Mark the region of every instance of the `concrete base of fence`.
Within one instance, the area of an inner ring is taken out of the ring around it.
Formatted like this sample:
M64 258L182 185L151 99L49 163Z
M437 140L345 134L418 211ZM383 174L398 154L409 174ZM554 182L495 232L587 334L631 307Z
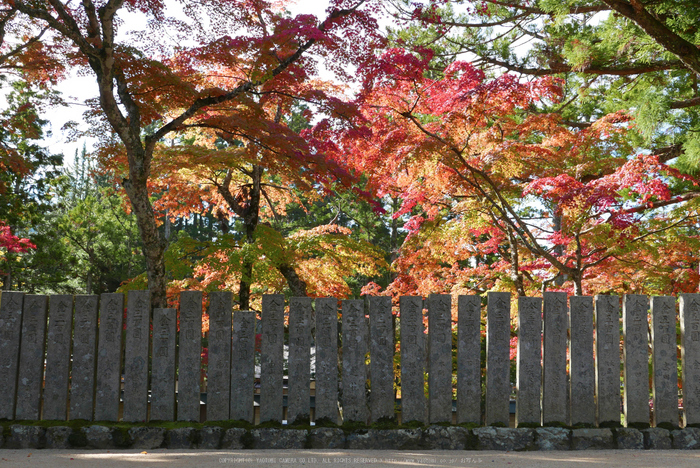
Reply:
M216 426L181 427L170 429L159 427L137 426L132 427L95 425L73 428L66 426L45 427L16 424L1 426L0 449L68 449L72 448L101 449L118 449L122 448L143 449L169 448L174 449L299 449L432 450L492 450L505 451L627 449L700 449L700 428L687 428L670 431L662 428L651 428L640 430L629 428L600 428L572 429L555 427L523 428L480 427L471 429L459 426L433 425L421 428L371 429L348 430L343 428L313 427L309 429L287 428L227 428Z

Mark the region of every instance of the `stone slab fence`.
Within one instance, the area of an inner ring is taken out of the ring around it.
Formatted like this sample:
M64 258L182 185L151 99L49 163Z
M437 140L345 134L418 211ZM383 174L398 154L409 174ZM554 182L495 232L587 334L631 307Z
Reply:
M362 300L291 298L287 305L283 295L264 295L259 325L254 311L233 311L231 292L208 292L209 331L205 389L201 377L203 293L191 291L181 293L180 309L151 309L149 291L130 291L127 301L122 293L98 296L34 295L5 291L0 298L0 420L68 420L141 422L158 421L206 421L293 422L308 425L313 421L370 423L398 418L404 423L461 425L528 428L554 426L643 429L657 427L672 430L700 424L700 294L682 294L678 301L680 334L678 338L675 297L622 296L568 297L565 293L549 292L542 298L517 298L517 374L514 383L510 372L511 294L494 292L487 294L485 327L482 321L482 297L461 295L454 304L451 295L400 298L397 318L393 318L391 298L373 297ZM394 383L395 353L400 352L400 385ZM315 373L312 380L310 360L312 346L315 350ZM682 366L682 396L678 384L678 360ZM259 356L255 348L256 333L262 334ZM511 421L513 383L515 387L515 416ZM482 339L486 348L485 369L481 360Z

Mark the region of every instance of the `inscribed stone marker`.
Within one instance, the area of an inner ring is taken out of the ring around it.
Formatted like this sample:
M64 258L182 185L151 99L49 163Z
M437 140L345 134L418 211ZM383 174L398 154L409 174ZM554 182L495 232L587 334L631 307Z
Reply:
M568 399L566 362L567 354L567 294L562 292L544 292L543 318L544 322L543 353L543 385L542 408L542 419L543 425L553 422L565 423L567 419L567 403Z
M202 338L202 293L198 291L183 291L180 296L180 332L178 338L178 366L177 421L194 421L199 422L200 416L201 342Z
M457 383L457 424L468 423L481 424L481 301L480 296L459 296L458 301L458 360Z
M78 419L87 420L93 420L96 360L97 326L98 295L77 295L75 299L75 309L73 347L73 359L71 369L70 404L69 419L74 420Z
M596 295L595 297L596 347L595 360L596 372L597 424L601 426L607 424L618 425L620 421L620 323L619 296Z
M100 308L98 346L95 403L95 421L117 421L119 416L122 346L122 338L124 303L123 293L106 293L101 295Z
M516 427L525 424L541 424L541 410L540 403L542 370L541 365L542 329L542 299L534 297L518 297L518 327L519 331L517 349L517 384L516 413L515 417Z
M234 311L233 318L232 349L231 360L231 385L230 418L234 420L242 420L254 423L255 361L255 330L256 316L254 311Z
M684 404L683 421L686 427L695 424L700 424L700 294L680 294L680 301L681 339L683 387L683 400Z
M593 298L589 296L571 296L570 301L570 411L571 425L587 424L594 425L596 420L595 401L595 370L593 350Z
M394 346L394 332L391 306L391 297L385 296L370 296L369 301L370 335L370 380L371 384L370 405L371 422L375 422L381 418L394 418L393 366Z
M52 295L49 299L49 318L47 344L43 415L42 420L67 420L69 375L73 312L73 295Z
M150 421L171 421L175 419L175 377L176 369L175 356L176 352L177 310L172 308L154 308L153 313L153 328L151 386L151 398Z
M16 419L21 420L38 420L40 415L41 394L44 369L45 349L46 339L47 296L39 295L26 295L24 299L21 346L20 350L17 392Z
M356 421L366 423L368 419L368 411L365 393L365 384L367 377L365 358L368 348L367 340L368 336L367 327L364 310L364 302L360 300L343 300L342 305L342 336L343 356L342 363L343 407L343 415L344 421Z
M209 321L210 321L207 376L207 420L228 420L230 411L231 355L232 344L231 340L232 332L232 292L226 291L209 293Z
M510 293L498 292L489 292L487 307L486 367L485 425L502 424L508 426L510 417L509 404L511 390L510 379Z
M283 356L284 334L284 310L285 304L283 295L263 295L261 320L262 324L260 408L260 422L273 421L282 421L283 415Z
M427 419L427 406L424 391L424 369L425 358L423 318L423 301L421 297L411 296L400 296L400 340L401 362L401 419L403 424L414 420L425 423Z
M624 376L624 410L626 426L637 424L649 425L650 416L649 411L649 379L648 356L648 310L649 304L647 295L625 295L623 303L623 322L624 344L623 354Z
M653 425L657 426L662 423L669 423L676 427L679 423L678 404L677 342L676 337L676 317L675 298L667 296L651 298L652 331L653 395Z
M0 388L4 389L0 393L0 419L7 419L11 420L15 418L15 403L20 345L20 338L22 323L22 309L24 293L8 291L3 291L1 295L0 308Z
M124 377L123 420L127 422L146 421L147 417L149 345L151 309L150 302L150 291L128 291L127 305Z
M315 342L316 346L315 399L315 420L326 418L333 423L337 423L339 419L338 414L338 360L337 325L338 321L337 312L337 298L318 298L315 303L316 307L316 331Z
M310 362L311 326L312 298L304 297L294 297L290 299L289 320L289 344L288 367L288 400L287 420L290 425L298 420L307 425L310 421Z
M429 379L429 423L444 422L452 423L452 345L451 322L451 296L447 294L430 294L428 302L428 309L429 331L428 337L429 345L429 361L428 365Z

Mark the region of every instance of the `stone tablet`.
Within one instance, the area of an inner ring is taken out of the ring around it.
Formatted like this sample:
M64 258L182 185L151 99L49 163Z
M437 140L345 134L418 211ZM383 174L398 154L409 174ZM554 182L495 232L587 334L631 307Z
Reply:
M477 296L459 296L458 301L458 358L457 381L457 424L470 423L481 424L481 298Z
M542 332L542 299L534 297L518 297L518 325L517 366L516 413L515 417L516 427L525 424L541 424L541 409L540 404L542 371L541 362Z
M364 309L364 300L343 300L342 305L342 342L343 358L342 362L343 414L344 421L355 421L367 423L368 419L368 412L365 389L367 374L365 359L368 349L368 332Z
M180 296L180 331L178 337L178 372L177 395L177 421L200 421L200 394L202 338L202 293L198 291L183 291Z
M209 324L210 324L208 345L207 390L207 420L228 420L230 408L230 388L232 336L232 292L209 292Z
M543 426L553 422L564 423L568 421L567 414L568 389L567 368L567 328L568 324L567 309L567 294L560 292L544 292L543 318L544 322L543 353L543 377L542 418Z
M429 400L429 423L443 422L452 423L452 344L451 321L451 295L430 294L428 302L428 319L429 323L428 340L429 358L428 362Z
M648 328L648 310L649 306L648 297L643 295L625 295L623 303L623 322L624 344L623 354L624 376L624 409L626 426L643 425L648 426L650 421L649 406Z
M97 335L97 316L99 296L95 295L77 295L75 299L74 334L73 339L73 359L71 369L70 404L69 419L74 420L92 420L94 405L96 353Z
M507 427L510 421L510 413L509 409L511 389L510 378L510 293L500 292L488 292L487 299L486 374L485 425L503 424Z
M119 416L122 355L122 337L124 306L124 298L122 293L101 294L96 381L95 406L94 419L98 421L117 421Z
M369 296L370 338L370 406L371 422L377 421L381 418L395 418L393 384L394 374L393 369L394 345L394 333L391 297L385 296Z
M589 296L571 296L570 301L570 412L571 425L578 425L582 424L595 425L596 420L595 401L595 370L593 348L593 298Z
M423 311L423 301L421 297L413 296L400 296L400 340L401 362L401 420L403 424L412 421L418 421L424 424L427 420L427 404L424 392L425 347L424 340Z
M46 337L47 311L47 296L39 295L25 295L24 300L22 327L22 333L19 363L19 372L17 388L16 420L39 420L40 414L42 384L43 380Z
M150 421L173 421L175 416L176 339L177 323L177 310L170 308L154 308L153 313L152 367L151 376L151 392Z
M73 315L73 295L52 295L49 299L49 317L46 362L44 395L43 420L67 420L68 402L69 374Z
M260 395L260 422L273 421L283 421L283 371L284 321L284 312L285 304L283 295L263 295L261 323L262 327Z
M315 338L316 350L315 391L315 420L326 419L333 423L339 422L338 411L338 356L337 327L338 323L337 306L337 298L319 298L315 300L316 312L316 334Z
M304 297L294 297L290 299L289 312L289 344L288 367L288 404L287 417L288 425L297 422L306 424L310 423L310 363L311 329L312 298Z
M683 401L684 405L683 420L685 426L700 424L700 294L680 294L680 303L681 339L682 361L683 391Z
M674 426L679 426L678 402L677 344L676 327L676 310L674 297L664 296L651 298L652 332L652 353L653 373L652 377L653 393L653 425L657 426L662 423L668 423Z
M234 311L233 318L232 351L231 358L231 384L230 419L254 422L255 363L255 333L256 315L254 311Z
M595 297L596 351L595 355L596 377L597 414L597 424L600 426L620 424L620 365L621 361L620 350L620 317L619 296L596 295Z
M3 291L1 295L0 306L0 389L0 419L6 419L11 420L15 418L15 398L16 394L22 320L22 310L24 293L19 292Z
M128 422L146 422L147 416L149 357L150 343L149 344L151 315L150 296L149 290L142 291L129 291L127 297L127 305L124 376L123 421Z

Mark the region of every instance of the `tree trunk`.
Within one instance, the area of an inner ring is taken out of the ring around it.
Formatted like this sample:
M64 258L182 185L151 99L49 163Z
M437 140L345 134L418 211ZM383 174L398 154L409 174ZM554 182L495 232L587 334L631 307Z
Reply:
M307 296L307 286L305 282L298 276L294 268L288 265L280 265L279 270L285 278L290 289L293 297L303 297Z

